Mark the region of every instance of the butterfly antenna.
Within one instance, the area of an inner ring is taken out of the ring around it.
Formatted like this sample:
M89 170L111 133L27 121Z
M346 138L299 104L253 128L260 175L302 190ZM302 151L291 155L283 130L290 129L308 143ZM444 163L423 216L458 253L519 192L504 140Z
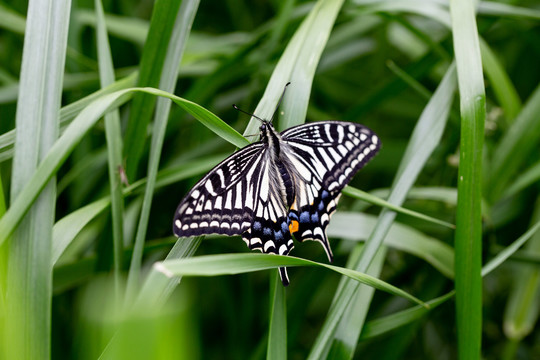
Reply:
M262 122L264 122L264 120L257 116L251 113L245 111L239 108L238 108L236 104L232 104L233 108L239 111L248 115L257 119Z
M290 82L287 82L285 85L284 89L279 100L275 110L270 121L270 123L272 123L275 115L277 112L282 102L288 85L290 85Z

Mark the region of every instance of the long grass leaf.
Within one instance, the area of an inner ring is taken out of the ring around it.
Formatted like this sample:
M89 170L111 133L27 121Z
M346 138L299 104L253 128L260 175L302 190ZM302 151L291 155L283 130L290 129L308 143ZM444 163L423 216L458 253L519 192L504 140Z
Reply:
M280 280L277 272L275 272L269 276L271 276L271 280L270 285L271 289L270 293L269 330L267 352L266 358L272 360L287 360L287 318L285 290Z
M508 246L495 257L483 266L481 274L485 276L491 272L507 260L511 256L524 244L531 238L538 238L538 236L535 237L536 232L540 229L540 222L537 222L524 234L517 239L510 245ZM540 239L535 241L540 242ZM538 244L536 247L540 247Z
M105 197L72 212L58 221L53 228L53 246L52 259L54 265L69 245L70 245L83 228L110 206L110 197ZM156 181L156 189L205 172L211 169L223 159L222 155L218 156L212 156L205 158L200 158L195 161L187 162L175 167L163 169L158 174ZM146 183L146 179L141 179L122 190L124 197L140 193Z
M428 104L424 110L416 126L397 173L388 202L398 205L402 204L408 192L428 158L438 144L443 132L450 109L456 84L455 79L455 67L451 66ZM333 305L309 355L309 359L316 359L323 358L329 350L337 326L351 299L357 288L356 284L343 279L334 297ZM356 270L363 271L368 268L371 261L386 236L395 217L395 212L384 209L381 214L378 222L367 242L363 252L354 262ZM353 348L347 349L350 355L354 352Z
M360 340L364 340L381 335L422 318L429 312L453 297L456 293L453 291L432 300L426 302L429 306L429 310L422 306L415 306L412 308L408 309L377 319L367 322L364 327L361 334Z
M538 86L526 102L522 110L512 125L497 145L492 158L489 180L489 199L494 200L498 199L504 191L509 181L514 177L520 166L537 150L540 137L540 121L538 121L538 115L540 112L540 86Z
M343 190L343 193L353 197L359 199L363 200L372 204L387 208L396 212L407 215L453 229L456 227L452 224L411 210L393 204L389 202L379 198L373 195L352 187L348 186Z
M35 175L38 164L43 165L45 156L59 134L59 114L62 90L62 82L65 60L70 7L70 1L30 1L27 14L28 26L26 27L16 119L17 132L15 142L15 155L13 161L11 196L12 202L23 198L23 190ZM28 359L50 358L51 326L52 280L52 265L50 261L52 228L54 220L56 191L54 179L43 184L46 189L36 201L32 201L33 207L13 236L9 245L9 255L7 289L7 328L9 328L6 350L7 358ZM14 228L20 222L9 224Z
M113 84L97 91L71 104L62 107L60 111L60 119L61 133L66 126L77 116L79 112L93 101L104 95L134 86L137 73L133 73L133 74L117 81ZM0 162L12 158L13 152L13 146L15 139L16 128L1 135L0 136Z
M532 332L537 324L540 313L540 308L538 305L540 302L540 269L530 264L522 264L520 268L512 274L514 281L504 313L503 325L506 336L511 339L516 341L520 341ZM512 244L504 250L505 254L515 251L519 248L522 243L530 239L526 245L525 250L533 254L540 254L540 234L538 230L540 227L540 200L537 199L536 207L531 221L536 222L528 231Z
M122 138L120 122L120 115L117 109L105 115L105 123L108 158L109 186L111 197L111 208L113 231L113 263L115 282L116 299L120 300L121 273L123 248L123 217L124 207L119 169L122 167ZM112 60L101 0L94 1L96 11L97 25L96 23L98 56L101 86L104 87L114 83L114 68Z
M483 66L492 86L496 96L500 104L503 109L508 123L512 124L519 113L521 109L521 101L518 94L509 77L496 55L482 38L480 38L480 50L481 50Z
M216 116L199 105L161 90L150 88L133 88L119 91L102 97L87 106L73 121L54 145L22 191L20 195L0 220L0 245L10 236L35 199L43 189L46 183L56 172L89 129L107 112L116 108L130 99L133 92L143 92L169 98L183 108L211 130L226 140L238 146L242 146L248 143L246 139Z
M143 247L146 235L154 191L165 134L171 103L169 99L159 98L157 102L156 113L154 120L146 187L131 260L128 278L126 299L130 301L130 297L135 295L136 290L139 286ZM160 89L164 89L170 92L174 91L178 74L178 65L181 61L194 18L198 8L199 0L184 0L174 20L161 74L159 85ZM142 139L138 139L138 129L132 144L140 144ZM136 159L131 162L134 166L138 161L137 157L139 153L129 154Z
M367 315L374 293L374 289L366 285L360 284L353 300L343 315L349 321L343 321L339 323L328 357L330 359L334 359L349 358L350 349L354 349L359 338L360 334L363 330L363 325ZM374 277L380 277L387 252L387 246L381 246L367 270L367 274ZM354 261L353 257L350 257L349 261Z
M279 123L277 128L284 129L296 124L302 124L305 120L311 86L317 65L332 28L336 16L342 5L343 0L319 0L299 27L290 41L274 70L263 95L254 113L264 119L271 119L280 96L286 83L292 82L283 103L279 116ZM252 134L257 133L259 120L252 119L243 134Z
M460 359L481 358L482 315L482 285L481 270L482 220L481 216L482 184L482 154L484 134L485 110L485 96L479 40L476 24L474 3L466 0L451 0L450 5L452 20L453 39L458 75L460 98L461 121L460 158L458 177L458 196L455 239L455 264L456 308L458 343L458 355Z
M452 248L448 244L430 237L411 227L395 222L394 222L389 230L387 235L384 240L384 244L395 249L406 252L425 260L433 266L445 276L451 279L454 277L454 253ZM334 216L328 228L328 236L353 241L359 241L368 239L377 225L377 220L374 216L359 213L345 212L338 212Z
M162 0L157 7L156 5L153 9L152 17L141 60L139 77L137 84L140 87L154 87L158 88L162 78L162 74L165 64L167 53L164 49L169 49L173 29L176 19L181 15L179 11L181 2L172 0ZM147 134L147 128L153 115L156 99L146 94L137 94L134 99L130 112L130 116L125 135L125 142L124 155L126 158L126 172L129 179L133 181L139 164L139 159L145 146ZM176 63L176 71L179 63Z
M394 295L403 297L418 304L425 305L423 302L411 295L381 280L357 271L349 269L290 256L277 255L271 254L225 254L223 255L211 255L159 262L154 265L157 270L162 272L169 277L182 276L206 276L231 275L249 272L258 271L283 267L306 266L320 266L335 271L359 282Z
M2 22L0 22L0 27L6 30L16 33L20 34L24 34L26 22L23 16L22 16L12 9L8 7L4 4L0 4L0 17L2 18Z

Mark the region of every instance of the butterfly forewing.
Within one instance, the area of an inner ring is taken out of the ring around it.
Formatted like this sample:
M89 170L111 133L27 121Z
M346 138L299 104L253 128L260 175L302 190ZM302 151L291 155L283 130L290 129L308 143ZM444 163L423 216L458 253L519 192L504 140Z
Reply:
M220 163L195 185L179 205L176 212L173 227L174 234L179 237L209 234L239 235L250 227L253 218L254 202L258 188L259 174L264 157L263 143L254 143L240 150Z

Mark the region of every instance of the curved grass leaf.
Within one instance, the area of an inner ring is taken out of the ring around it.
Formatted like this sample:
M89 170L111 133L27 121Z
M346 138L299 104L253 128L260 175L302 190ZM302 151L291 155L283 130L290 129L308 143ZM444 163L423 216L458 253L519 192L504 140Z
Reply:
M403 297L422 306L427 306L422 301L407 293L381 280L357 271L332 265L320 263L296 257L268 254L227 254L223 255L211 255L159 262L155 263L154 267L159 271L170 277L183 276L207 276L230 275L270 269L275 269L279 267L310 266L315 266L324 267L339 273L364 284L397 296Z
M183 15L179 11L181 2L172 0L162 0L159 5L154 7L147 37L142 54L139 77L137 81L137 86L159 88L162 81L163 71L168 57L170 61L171 38L176 19ZM125 140L124 157L126 157L126 171L128 179L134 180L134 176L139 166L139 160L145 146L147 135L147 128L154 113L156 98L142 93L135 95L131 108L130 115L125 134ZM174 71L177 75L179 60L175 65ZM178 46L183 49L183 40ZM164 90L171 91L174 89L162 88ZM169 62L168 66L173 65Z
M73 103L61 108L60 113L60 120L61 132L78 114L81 111L92 102L104 95L117 91L131 87L135 84L136 72L114 83L87 96ZM12 130L0 135L0 162L10 159L13 154L13 146L15 138L16 130Z
M508 246L496 256L483 266L481 273L483 277L491 272L507 260L511 256L524 244L535 235L540 228L540 222L536 222L528 231L513 242L512 244Z
M515 118L519 113L521 109L521 101L518 94L509 77L496 55L482 38L480 38L480 48L482 55L482 60L484 68L499 102L504 111L507 121L509 124L513 123Z
M140 217L137 229L127 282L127 301L135 294L135 290L139 285L140 271L143 249L153 197L156 178L164 140L171 102L164 97L157 100L156 112L154 120L148 167L147 180ZM184 0L180 6L172 24L171 32L165 56L163 60L163 66L159 82L159 87L173 93L178 75L178 65L182 58L190 30L199 4L199 0ZM131 150L126 149L131 158L130 164L136 167L132 171L136 170L141 148L132 154L133 146L144 145L146 128L140 129L138 125L133 128L132 138L129 137L130 126L128 125L126 136L132 146ZM134 101L134 111L137 105L149 105L147 99L144 97ZM159 16L153 19L149 37L155 28L159 28L164 25L153 24L159 20ZM143 116L136 122L146 124L147 118ZM144 66L153 66L146 62ZM160 39L163 34L159 34ZM139 133L142 129L143 133Z
M433 96L424 110L416 126L397 173L388 202L398 205L402 204L409 190L429 157L438 144L443 132L450 109L456 84L455 77L455 67L451 66ZM336 329L358 286L346 280L342 280L335 296L332 307L309 355L309 359L317 359L325 357L332 343ZM354 268L360 271L367 269L370 263L387 234L395 218L395 213L384 208L376 226L370 236L362 253L354 262ZM354 348L347 349L349 354L354 354Z
M506 336L513 340L521 340L532 332L537 324L540 313L540 309L538 305L540 301L540 268L531 264L524 264L513 273L514 281L504 313L503 325ZM509 256L511 252L516 251L522 243L531 238L525 247L526 251L533 254L540 254L540 234L538 230L540 227L540 201L537 200L536 207L531 220L537 222L534 226L501 253L505 253L505 257Z
M161 90L149 88L133 88L119 91L102 97L88 105L73 121L53 146L12 205L0 220L0 245L9 237L37 197L49 179L55 174L71 152L90 128L106 113L126 102L130 97L131 92L139 91L169 98L187 111L211 130L223 138L237 145L243 146L247 143L246 139L216 116L199 105Z
M369 339L389 332L402 326L409 324L422 318L430 311L434 309L451 298L455 295L455 291L451 291L451 292L432 300L426 302L429 306L429 310L422 306L417 306L377 319L366 322L360 337L360 341Z
M535 150L537 151L540 135L540 121L538 121L538 115L540 112L540 85L534 91L525 104L522 110L510 128L504 135L495 149L492 159L488 187L491 201L498 199L503 192L510 179L512 179L518 170Z
M343 193L350 196L358 199L363 200L372 204L387 208L396 212L414 217L423 220L453 229L456 227L452 224L445 221L434 218L393 204L388 202L373 195L352 187L348 186L344 188Z
M93 220L110 206L110 197L107 197L93 202L73 212L56 222L53 228L53 254L52 259L54 265L66 249L85 226ZM156 189L208 171L221 161L225 157L222 155L200 158L195 161L183 163L179 166L164 169L158 173L156 181ZM127 196L140 193L146 183L146 179L140 179L140 180L123 189L123 195Z
M393 223L384 241L385 245L404 251L423 259L432 265L445 276L451 279L454 277L454 251L449 245L428 236L411 227L397 223ZM349 213L341 211L336 213L333 217L328 229L328 235L332 237L340 238L352 241L356 241L368 239L377 223L377 219L370 215L355 213Z

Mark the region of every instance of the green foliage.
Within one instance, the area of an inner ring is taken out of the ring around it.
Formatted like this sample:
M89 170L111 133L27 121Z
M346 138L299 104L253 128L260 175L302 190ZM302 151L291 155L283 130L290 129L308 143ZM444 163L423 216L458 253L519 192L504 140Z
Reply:
M307 1L215 2L160 0L155 2L30 0L28 4L10 0L0 3L0 283L0 358L34 359L61 358L87 359L326 358L423 358L538 358L540 279L540 156L540 51L540 14L532 1L504 3L480 1L475 9L470 1L330 0ZM279 130L308 121L335 119L359 122L373 129L383 141L380 153L348 186L328 229L336 260L330 265L318 244L296 244L291 257L252 254L238 237L211 236L178 240L171 235L171 221L178 202L201 176L235 150L255 140L259 122L232 109L231 104L269 119L286 82L291 82L276 121ZM275 268L288 265L292 285L283 289Z

